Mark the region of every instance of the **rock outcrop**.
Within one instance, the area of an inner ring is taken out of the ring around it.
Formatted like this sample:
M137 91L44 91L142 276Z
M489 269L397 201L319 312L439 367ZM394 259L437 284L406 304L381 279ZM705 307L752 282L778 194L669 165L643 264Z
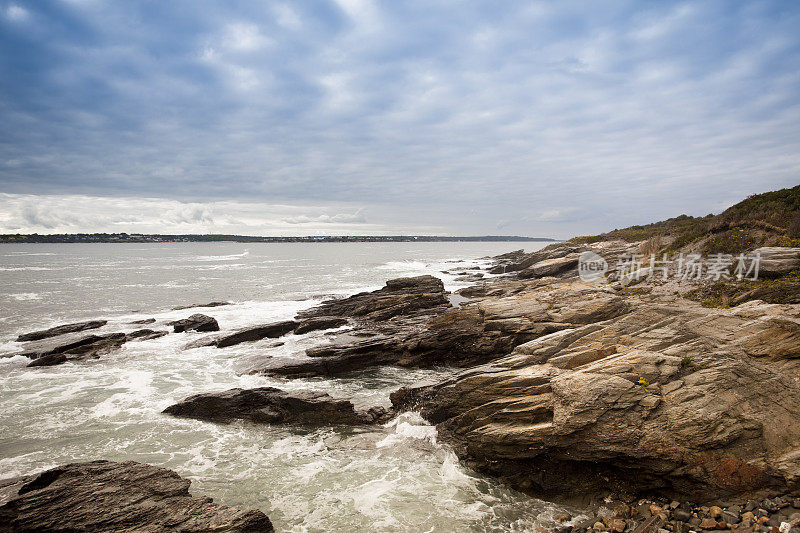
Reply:
M167 469L135 462L94 461L60 466L36 475L3 482L3 491L10 499L0 502L0 531L15 532L47 531L52 532L100 531L133 532L149 531L254 533L274 531L269 518L258 510L244 511L216 504L209 497L192 497L189 492L190 481Z
M487 290L502 293L477 303L486 321L503 331L525 331L546 325L554 331L517 346L510 355L465 371L450 381L402 389L391 396L396 409L417 409L439 428L441 438L452 443L461 457L480 470L493 474L524 490L551 496L577 492L594 493L605 491L656 492L702 500L746 493L783 493L798 488L800 474L800 390L800 308L752 302L730 310L705 308L685 300L658 303L643 296L630 296L624 301L605 285L593 286L575 280L547 280L536 282L505 282Z
M171 322L167 325L172 325L176 333L192 331L203 332L208 332L219 331L219 326L217 321L212 317L197 313L199 314L194 314L187 318Z
M319 317L356 317L374 321L385 320L401 315L409 315L419 311L449 305L442 281L435 277L428 275L415 277L394 279L387 281L385 287L377 291L360 293L344 299L329 300L316 307L298 314L298 319L305 319Z
M222 348L231 346L245 342L253 342L267 338L277 338L293 331L297 324L295 321L283 321L245 328L231 334L223 335L215 339L214 343L217 347Z
M320 316L304 320L297 325L294 330L294 333L299 335L313 331L337 328L348 324L348 319L341 317Z
M107 320L92 320L90 321L67 324L54 327L45 330L41 330L19 335L17 339L18 342L24 342L40 340L61 335L99 328L107 324Z
M211 393L195 395L165 409L164 413L172 415L226 423L238 419L259 423L283 423L313 425L348 424L354 425L369 424L386 421L389 416L388 411L382 408L373 408L366 411L357 411L350 401L334 399L325 393L312 391L287 392L273 387L264 387L253 389L233 389L218 393Z
M388 307L381 307L377 319L367 304L375 293L356 295L357 304L345 300L327 305L336 306L340 313L355 312L354 329L334 337L332 344L325 344L306 350L306 357L270 359L253 371L286 377L333 376L372 366L393 365L412 367L427 367L439 365L467 366L481 364L509 353L518 345L554 331L616 316L626 312L626 307L620 297L585 286L583 290L549 285L546 281L534 282L541 290L527 292L521 296L513 294L526 286L524 282L514 281L489 285L494 296L505 294L504 298L479 298L479 292L471 292L476 298L453 308L443 292L442 297L448 303L425 309L415 309L408 315L399 314L386 321L380 313ZM416 277L410 281L396 280L387 283L387 287L415 287ZM331 306L321 310L311 310L304 313L331 313ZM384 288L378 298L379 306L384 303Z
M760 255L759 268L759 276L767 278L775 278L787 274L793 270L800 268L800 250L797 248L779 247L760 247L752 253Z
M108 353L117 349L126 342L128 336L124 333L112 333L103 335L91 335L68 339L59 339L54 342L39 343L34 346L27 346L26 351L21 354L34 360L28 364L29 367L46 366L51 366L71 361L95 358Z

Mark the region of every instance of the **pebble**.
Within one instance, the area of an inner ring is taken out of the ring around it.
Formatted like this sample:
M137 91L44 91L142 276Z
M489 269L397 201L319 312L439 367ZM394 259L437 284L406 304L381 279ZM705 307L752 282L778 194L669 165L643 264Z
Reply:
M561 526L565 533L568 529L573 533L581 533L593 530L598 533L631 533L652 517L657 517L653 530L662 533L800 533L800 498L777 497L760 501L750 500L742 504L733 504L726 507L718 505L695 507L691 502L664 499L648 500L644 499L628 504L617 501L612 505L612 499L606 499L607 506L597 511L596 518L586 520L575 526ZM553 516L557 522L565 523L573 518L566 514Z
M698 526L702 529L709 530L717 529L717 521L711 518L703 518Z
M663 509L660 506L653 504L649 506L650 514L653 516L657 515L662 512Z
M553 516L554 520L560 523L563 523L570 520L572 518L569 514L565 513L560 513Z
M682 509L675 509L672 513L673 519L684 522L688 522L692 516L690 512Z

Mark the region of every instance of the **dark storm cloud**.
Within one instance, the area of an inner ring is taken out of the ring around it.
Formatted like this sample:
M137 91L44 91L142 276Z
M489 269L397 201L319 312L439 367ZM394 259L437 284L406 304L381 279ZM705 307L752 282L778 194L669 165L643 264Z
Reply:
M284 2L102 2L98 0L0 2L0 186L17 210L6 215L7 225L69 228L69 220L117 226L141 219L157 225L217 224L236 216L233 208L224 210L228 219L213 216L213 201L271 205L265 225L281 232L287 227L329 228L334 224L390 233L400 228L466 233L566 234L597 231L679 214L707 214L755 192L797 184L800 171L800 7L792 2L733 3L724 1L670 3L600 2L374 2L367 0ZM34 211L27 219L19 206L44 193L68 211L68 195L111 198L130 211L120 219L84 219L62 211L57 218ZM136 198L163 199L175 213L158 221L138 213Z

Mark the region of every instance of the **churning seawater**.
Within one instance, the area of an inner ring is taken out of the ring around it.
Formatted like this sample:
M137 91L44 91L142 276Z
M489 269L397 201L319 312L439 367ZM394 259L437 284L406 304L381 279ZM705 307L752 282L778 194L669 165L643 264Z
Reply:
M289 390L314 389L353 401L358 407L389 405L388 394L403 385L450 373L450 369L412 370L386 367L338 379L283 379L238 374L257 358L287 356L330 339L322 332L286 336L279 347L273 339L219 350L211 347L183 350L183 345L202 334L171 334L158 339L126 343L120 350L95 360L41 368L26 368L24 357L0 358L0 478L28 474L63 463L93 459L134 460L171 468L193 481L191 491L227 505L264 510L279 531L308 532L406 531L410 532L527 531L549 526L560 507L525 496L461 466L450 448L438 442L436 430L414 413L404 413L385 426L366 428L332 427L308 428L237 423L226 425L162 416L161 410L191 394L243 387L273 386ZM514 243L360 243L290 244L176 243L168 244L114 244L0 245L0 354L19 352L18 333L96 317L110 320L102 331L129 331L141 326L164 330L164 325L132 326L130 322L152 317L161 322L200 312L216 317L223 331L285 319L327 297L380 288L388 278L430 273L441 277L450 291L461 286L441 270L456 272L485 262L473 258L500 254L520 247ZM172 307L216 300L234 302L224 307L170 311ZM528 251L542 246L526 242Z

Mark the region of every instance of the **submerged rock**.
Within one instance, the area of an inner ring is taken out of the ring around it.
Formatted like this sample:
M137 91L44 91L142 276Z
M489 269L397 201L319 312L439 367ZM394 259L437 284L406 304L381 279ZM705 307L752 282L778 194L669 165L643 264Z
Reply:
M384 408L373 408L367 411L357 411L350 401L334 399L325 393L312 391L302 391L288 392L272 387L263 387L252 389L233 389L218 393L208 393L191 396L180 402L167 408L163 412L170 415L220 422L229 422L236 419L246 420L257 423L290 423L314 425L345 424L369 424L385 421L389 415Z
M149 318L145 319L137 320L129 322L129 324L134 325L138 325L151 324L156 322L156 318Z
M167 325L173 325L175 333L193 331L204 332L219 331L219 326L216 320L212 317L201 314L194 314L187 318L171 322Z
M190 481L165 468L134 462L93 461L60 466L33 476L6 481L3 492L8 501L0 501L0 530L9 532L56 531L109 531L122 532L145 531L205 532L273 532L273 527L268 517L258 510L245 511L216 504L209 497L193 497L189 492Z
M18 336L17 341L22 342L34 341L66 334L99 328L107 324L107 320L94 320L90 321L62 325L43 330L36 331L24 334Z

